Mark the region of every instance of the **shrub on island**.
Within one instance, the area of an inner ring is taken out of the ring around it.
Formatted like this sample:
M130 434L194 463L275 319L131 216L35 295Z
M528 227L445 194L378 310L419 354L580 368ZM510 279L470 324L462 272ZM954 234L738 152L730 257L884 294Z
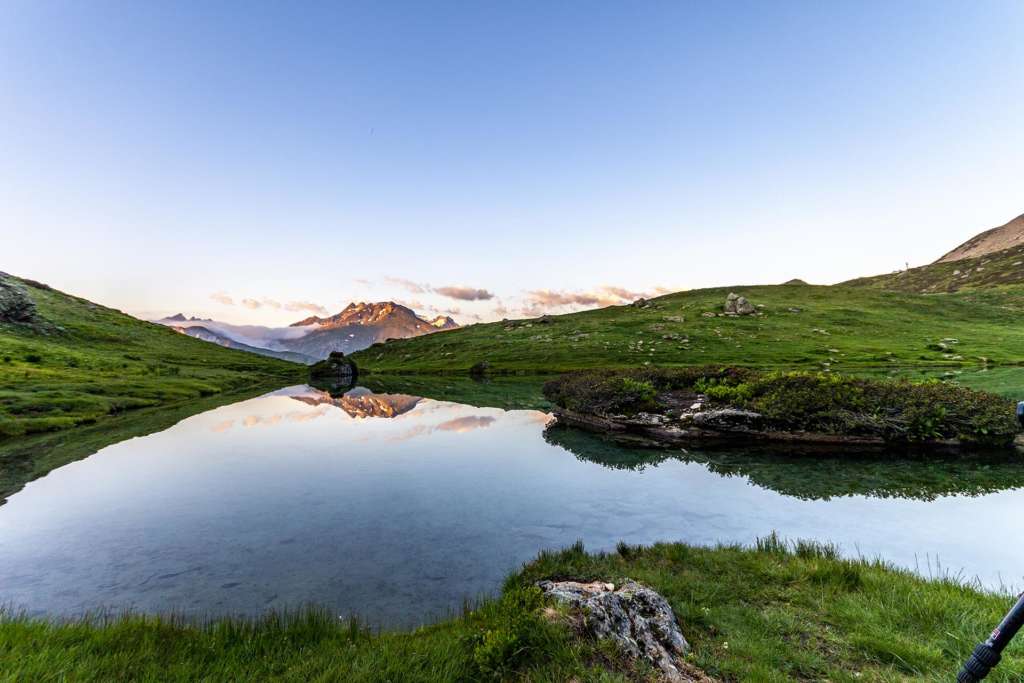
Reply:
M766 432L807 432L855 436L878 437L892 443L922 443L949 440L982 447L1009 447L1019 431L1012 403L1004 397L935 380L917 383L907 381L866 379L829 373L762 371L732 366L706 366L674 369L644 369L609 371L585 371L566 374L545 384L544 395L557 406L578 413L607 417L650 413L671 415L690 402L699 401L703 409L734 409L756 413L761 425Z

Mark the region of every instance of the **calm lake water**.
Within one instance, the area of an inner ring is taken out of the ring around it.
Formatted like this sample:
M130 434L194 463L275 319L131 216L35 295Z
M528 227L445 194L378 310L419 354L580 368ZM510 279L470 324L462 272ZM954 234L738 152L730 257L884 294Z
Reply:
M640 544L678 540L697 544L748 543L768 534L836 542L846 554L876 556L926 574L942 571L980 580L985 586L1024 585L1024 467L1009 462L888 463L843 459L821 461L749 452L687 453L625 449L586 434L560 428L544 430L549 418L544 412L477 407L398 393L376 394L361 388L337 397L301 385L198 414L158 433L117 443L32 481L0 506L0 602L35 615L61 616L112 608L193 615L248 614L314 602L387 628L431 622L475 597L496 592L505 576L542 549L563 547L581 538L590 550L612 549L619 540Z

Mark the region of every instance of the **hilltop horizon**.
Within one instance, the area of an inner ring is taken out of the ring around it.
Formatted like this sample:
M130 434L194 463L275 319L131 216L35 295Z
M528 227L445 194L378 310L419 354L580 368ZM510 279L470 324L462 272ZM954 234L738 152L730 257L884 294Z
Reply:
M504 296L486 289L461 286L438 287L390 277L377 284L399 288L422 298L429 296L454 302L493 304L490 311L474 313L454 303L446 307L403 297L357 298L329 307L309 302L280 303L274 300L237 299L224 291L214 292L209 298L228 314L215 315L201 303L189 311L188 317L225 322L238 325L263 325L269 327L294 326L330 317L352 306L390 303L415 311L417 316L426 321L448 318L467 324L496 321L505 318L526 318L587 310L612 305L625 305L641 298L651 298L680 291L707 289L726 286L783 284L792 281L822 285L830 285L898 273L906 269L906 263L893 268L858 274L855 278L828 282L810 281L798 273L777 282L736 281L703 283L693 287L676 289L661 286L639 291L608 285L578 291L528 290ZM909 266L913 269L982 256L1024 243L1024 215L1020 215L994 228L983 229L976 234L966 233L954 249L949 249L949 244L935 244L931 250L942 256ZM131 313L145 320L169 320L174 314L166 310L155 313ZM275 314L277 319L254 319L250 314L244 322L237 314L252 311ZM284 315L309 311L313 314L296 320L282 319ZM513 300L518 296L526 299L517 306L506 306L505 302ZM368 288L372 283L368 279L357 283Z

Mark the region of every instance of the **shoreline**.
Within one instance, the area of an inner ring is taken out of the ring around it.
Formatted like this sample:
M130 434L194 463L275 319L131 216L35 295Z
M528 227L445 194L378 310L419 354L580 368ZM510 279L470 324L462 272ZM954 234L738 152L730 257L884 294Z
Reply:
M222 618L196 624L168 615L123 614L106 619L53 621L0 613L0 669L16 680L285 680L433 681L444 680L538 680L621 681L650 680L651 668L579 629L579 617L547 600L535 587L540 580L638 581L665 597L693 651L685 659L688 669L714 680L824 680L937 680L935 676L952 677L975 643L1000 618L1013 597L996 591L986 591L949 575L927 578L877 560L842 557L834 546L809 542L788 542L771 535L748 547L662 543L644 547L620 544L615 552L587 553L580 543L559 551L544 551L509 577L500 593L451 618L410 630L377 632L317 607L250 618ZM1024 659L1017 648L1009 650L995 681L1024 676Z

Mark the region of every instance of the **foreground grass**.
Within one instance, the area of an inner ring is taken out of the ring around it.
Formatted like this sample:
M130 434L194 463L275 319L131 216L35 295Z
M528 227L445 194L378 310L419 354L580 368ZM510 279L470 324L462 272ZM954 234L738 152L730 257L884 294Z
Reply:
M219 347L37 284L23 282L38 310L42 321L37 325L0 324L0 438L56 430L89 423L133 409L171 404L274 382L278 384L305 381L305 366Z
M661 592L671 604L693 649L691 661L718 679L732 681L949 681L978 639L1000 619L1012 600L1007 596L983 593L951 580L927 580L874 562L842 560L831 547L809 544L788 545L769 537L755 549L690 547L682 544L661 544L648 548L621 546L615 554L587 554L580 545L560 552L544 553L507 581L502 597L440 624L405 633L375 634L317 609L247 621L222 620L194 626L175 619L137 616L59 624L15 617L0 620L0 680L59 681L238 680L321 681L474 681L478 680L583 681L648 680L650 672L631 666L613 651L574 632L561 620L544 617L533 583L541 578L636 579ZM1018 681L1024 674L1024 648L1013 645L991 681Z
M477 363L487 361L493 373L543 373L577 369L699 365L715 363L764 368L807 368L855 371L865 368L945 365L953 368L1024 362L1024 329L1016 322L1024 307L1024 286L935 294L885 291L871 287L782 285L706 289L683 292L652 299L648 307L620 306L538 319L484 324L375 346L352 356L362 371L385 372L465 373ZM761 315L740 317L705 317L720 312L730 290L743 295L761 307Z

